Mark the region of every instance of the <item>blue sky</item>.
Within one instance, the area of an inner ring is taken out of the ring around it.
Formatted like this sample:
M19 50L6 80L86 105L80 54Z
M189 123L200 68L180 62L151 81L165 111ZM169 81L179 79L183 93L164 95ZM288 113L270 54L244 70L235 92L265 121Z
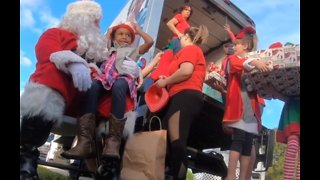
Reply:
M266 49L272 43L278 41L283 43L290 42L296 44L300 44L300 0L295 0L230 0L250 17L254 20L256 27L259 39L258 49ZM65 12L67 5L75 0L20 0L20 96L23 91L23 89L35 67L36 57L35 59L34 47L41 33L48 28L56 26ZM96 0L103 7L103 17L100 24L101 26L101 33L105 32L116 16L128 1L129 0ZM273 128L277 127L281 111L283 106L283 102L276 100L266 100L267 105L264 110L263 119L263 125L269 128Z

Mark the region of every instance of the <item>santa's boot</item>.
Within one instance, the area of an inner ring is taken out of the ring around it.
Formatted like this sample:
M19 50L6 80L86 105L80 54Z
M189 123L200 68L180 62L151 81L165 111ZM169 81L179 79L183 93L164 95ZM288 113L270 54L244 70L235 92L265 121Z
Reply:
M39 178L37 172L37 161L40 153L37 148L45 143L50 133L53 123L52 121L46 121L43 117L39 116L33 117L22 117L20 136L20 180L38 180Z
M62 153L61 156L68 159L85 159L93 157L95 154L95 145L94 138L96 119L95 115L91 113L88 113L84 115L78 120L78 140L77 145L69 150Z
M122 119L118 119L112 115L111 114L111 118L109 120L109 131L106 136L104 140L104 146L102 154L102 160L101 164L98 168L97 170L97 174L104 177L113 178L119 175L120 171L120 157L119 152L124 126L125 126L126 118Z

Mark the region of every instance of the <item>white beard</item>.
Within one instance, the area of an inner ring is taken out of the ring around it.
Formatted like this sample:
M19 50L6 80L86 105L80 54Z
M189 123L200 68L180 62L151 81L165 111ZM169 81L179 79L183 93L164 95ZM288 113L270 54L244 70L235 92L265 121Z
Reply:
M85 59L87 59L94 60L94 62L98 62L102 61L106 59L108 50L106 41L104 41L102 36L100 36L98 27L88 27L90 28L82 29L81 34L79 34L78 47L76 51L77 54L81 56L85 54Z
M102 61L106 59L108 50L106 40L104 40L103 36L100 35L100 28L96 25L94 19L93 21L92 17L85 14L79 14L75 15L73 14L69 14L65 16L64 16L63 20L60 22L59 27L66 30L71 32L77 35L79 39L78 40L78 46L76 50L76 53L81 56L85 54L85 59L89 60L93 60L94 62L98 62Z

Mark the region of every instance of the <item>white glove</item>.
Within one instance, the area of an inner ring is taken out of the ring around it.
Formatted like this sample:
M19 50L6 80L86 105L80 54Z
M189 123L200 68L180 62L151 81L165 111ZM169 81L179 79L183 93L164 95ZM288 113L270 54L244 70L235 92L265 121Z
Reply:
M83 63L79 63L75 62L77 63L72 63L68 65L68 69L72 76L73 82L75 87L80 91L87 91L91 86L92 81L91 79L89 67L88 69Z
M126 73L131 75L135 77L135 78L139 77L139 74L140 68L135 61L131 60L124 60L123 63L123 68L125 72Z

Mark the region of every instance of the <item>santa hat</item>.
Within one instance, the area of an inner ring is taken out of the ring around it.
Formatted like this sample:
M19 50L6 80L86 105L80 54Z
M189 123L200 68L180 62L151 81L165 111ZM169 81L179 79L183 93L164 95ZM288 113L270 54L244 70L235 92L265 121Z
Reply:
M102 16L102 9L100 5L97 2L89 0L80 0L69 4L67 8L67 13L65 14L86 14L91 15L95 17L95 19L100 19Z
M256 32L254 28L255 27L249 26L248 27L244 27L236 36L236 39L241 39L245 37L246 35L255 34Z
M130 22L125 22L123 23L122 23L113 27L112 28L112 32L114 32L118 29L120 28L124 28L128 30L129 30L129 31L131 34L132 39L131 43L134 42L135 36L135 30L133 29L136 29L132 27L135 25Z
M272 44L269 46L269 49L278 48L283 47L282 43L278 42L276 42Z

